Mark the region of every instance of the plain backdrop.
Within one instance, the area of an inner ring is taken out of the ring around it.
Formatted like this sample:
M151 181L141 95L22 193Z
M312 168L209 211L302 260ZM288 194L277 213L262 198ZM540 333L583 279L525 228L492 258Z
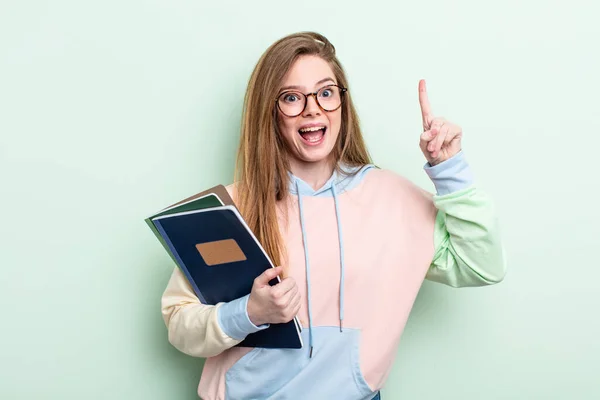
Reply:
M600 146L599 7L594 1L455 1L365 2L331 1L261 2L151 1L9 1L0 2L0 399L45 399L194 399L203 361L179 353L168 342L160 311L160 297L174 265L143 221L150 213L212 185L231 182L245 85L257 60L270 43L294 31L317 30L331 39L350 78L350 93L358 108L366 140L377 164L401 173L430 191L434 188L422 169L425 160L417 145L421 126L417 87L419 78L427 80L433 112L464 127L463 147L479 185L493 195L501 220L509 263L508 276L499 286L457 290L426 281L418 297L382 397L386 400L423 399L550 399L583 400L600 398L600 322L599 301L600 257L598 152Z

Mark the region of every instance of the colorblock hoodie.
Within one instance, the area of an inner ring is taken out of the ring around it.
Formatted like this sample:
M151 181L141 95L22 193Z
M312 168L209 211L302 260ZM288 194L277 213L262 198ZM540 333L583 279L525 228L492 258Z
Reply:
M290 173L290 195L286 203L288 217L279 219L281 232L287 247L289 275L296 280L303 302L299 315L304 345L303 349L270 349L233 347L249 334L269 326L254 326L247 314L248 295L232 302L213 305L201 304L181 271L175 268L162 298L162 314L168 330L168 339L173 346L187 355L206 358L198 389L199 397L205 400L256 399L328 399L365 400L373 398L383 386L392 367L398 344L417 294L425 279L456 287L480 286L498 283L504 278L506 267L499 227L491 200L475 183L468 164L462 151L450 159L435 166L425 165L424 169L433 182L437 193L431 194L396 173L369 165L359 168L342 167L342 173L334 172L329 180L317 191ZM228 190L236 200L233 185Z

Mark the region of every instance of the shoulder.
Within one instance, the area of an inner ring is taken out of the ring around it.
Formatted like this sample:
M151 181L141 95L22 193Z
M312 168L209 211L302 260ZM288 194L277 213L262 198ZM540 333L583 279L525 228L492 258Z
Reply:
M378 204L382 207L389 209L395 209L403 215L409 215L416 221L434 221L437 211L433 199L433 193L429 192L398 172L389 169L381 168L373 168L365 176L364 181L359 190L360 190L370 199L369 203L374 204Z
M236 189L237 185L235 182L227 185L225 185L225 187L230 196L234 197L236 193Z
M234 182L224 186L230 196L234 202L235 203L239 202L238 201L238 196L237 198L238 192L238 183L236 182Z
M372 188L377 187L379 192L383 194L387 194L391 196L403 195L412 197L418 201L423 201L430 202L434 198L432 193L419 186L409 179L395 171L383 168L373 168L365 178L365 184Z

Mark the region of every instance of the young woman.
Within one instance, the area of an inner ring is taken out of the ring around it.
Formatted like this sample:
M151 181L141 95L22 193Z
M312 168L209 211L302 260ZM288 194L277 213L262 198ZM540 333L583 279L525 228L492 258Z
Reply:
M461 146L462 128L432 114L423 80L418 85L423 124L419 145L427 161L424 168L437 190L432 195L394 172L374 167L369 157L343 69L329 40L316 33L296 33L275 42L261 57L251 77L246 93L236 180L228 188L246 220L277 266L256 278L250 294L234 301L214 306L201 304L180 270L176 267L162 298L162 311L171 344L188 355L207 358L197 393L203 399L331 399L358 400L377 399L392 366L401 334L424 278L455 287L491 285L501 281L505 273L505 261L498 226L490 198L475 185ZM299 315L305 347L301 349L273 349L233 347L251 333L288 320ZM278 274L283 281L272 287L267 283Z

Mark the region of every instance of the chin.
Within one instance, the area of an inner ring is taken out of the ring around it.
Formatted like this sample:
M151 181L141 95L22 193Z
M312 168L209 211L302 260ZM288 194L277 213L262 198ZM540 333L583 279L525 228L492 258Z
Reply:
M317 163L327 161L331 159L332 153L332 148L323 148L321 149L308 150L304 149L296 154L297 158L301 161L307 163Z

